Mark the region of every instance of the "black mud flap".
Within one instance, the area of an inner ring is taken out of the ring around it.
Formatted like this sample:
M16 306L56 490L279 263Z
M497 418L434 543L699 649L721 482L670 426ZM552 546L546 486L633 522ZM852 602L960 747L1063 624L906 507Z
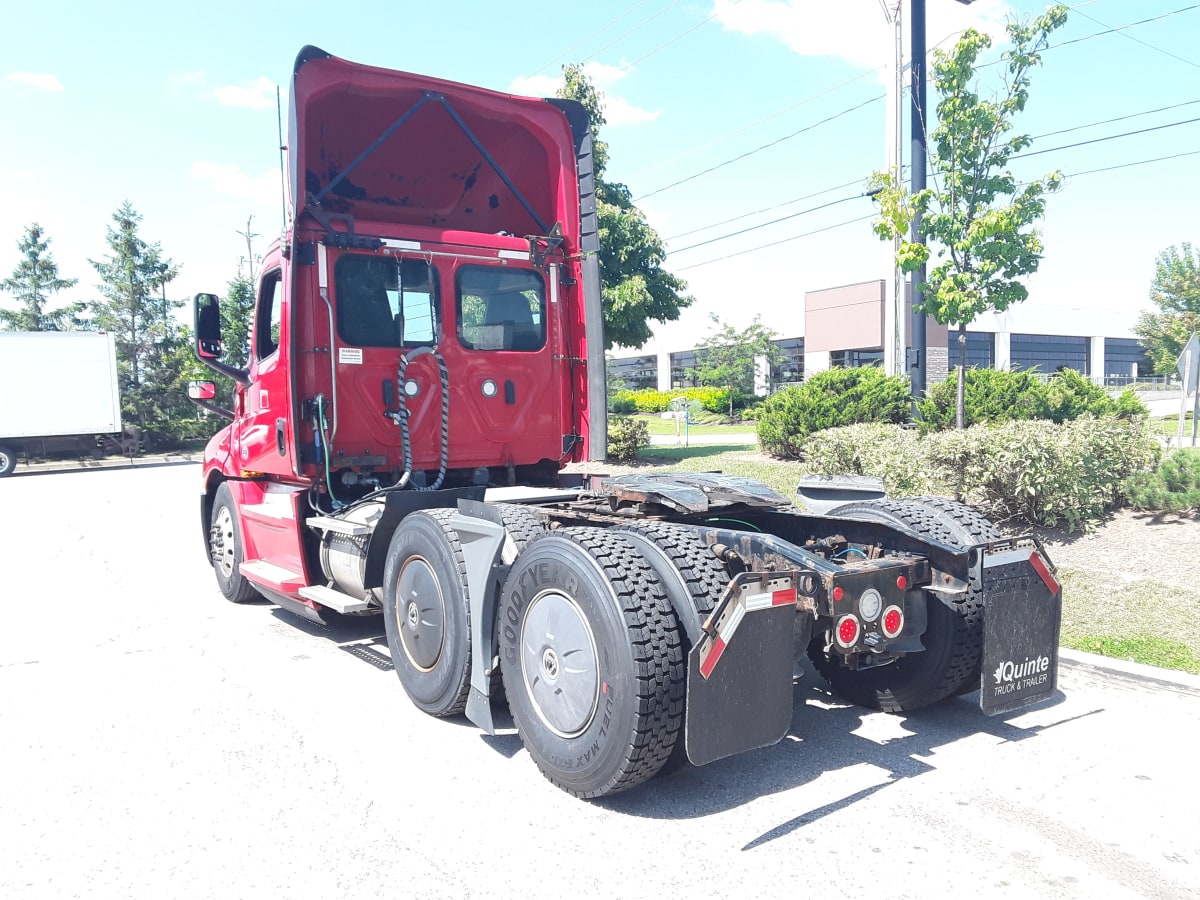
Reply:
M792 717L793 628L797 610L795 580L790 576L766 577L745 572L737 577L705 624L706 637L690 650L685 721L685 746L689 760L697 767L731 755L778 742L788 732Z
M1056 691L1061 614L1061 587L1054 576L1052 567L1038 545L985 552L983 564L984 605L984 639L980 691L980 707L986 715L998 715L1048 699Z

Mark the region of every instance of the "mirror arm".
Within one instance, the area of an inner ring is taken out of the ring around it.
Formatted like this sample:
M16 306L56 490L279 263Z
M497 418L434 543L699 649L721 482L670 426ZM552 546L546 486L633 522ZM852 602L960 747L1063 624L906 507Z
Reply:
M218 360L205 357L199 357L200 362L215 371L232 379L240 385L244 387L249 386L250 382L249 374L248 370L228 365Z
M189 398L191 402L199 407L227 420L232 421L236 418L233 411L215 404L208 400Z

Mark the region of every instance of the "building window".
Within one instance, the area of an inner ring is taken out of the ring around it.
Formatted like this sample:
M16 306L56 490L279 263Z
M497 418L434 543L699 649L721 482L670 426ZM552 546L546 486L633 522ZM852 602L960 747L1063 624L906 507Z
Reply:
M965 365L969 368L993 368L995 364L994 339L994 334L990 332L975 332L967 331L966 336L967 340L966 344ZM956 368L959 364L958 356L959 348L956 331L951 331L948 335L948 364L950 368Z
M868 366L882 367L883 357L883 351L879 349L858 349L854 350L846 350L830 351L830 364L832 368L854 368Z
M1020 334L1013 333L1010 338L1010 349L1011 367L1014 371L1021 369L1034 369L1043 374L1050 374L1061 368L1070 368L1084 374L1089 372L1089 339L1085 336L1075 336Z

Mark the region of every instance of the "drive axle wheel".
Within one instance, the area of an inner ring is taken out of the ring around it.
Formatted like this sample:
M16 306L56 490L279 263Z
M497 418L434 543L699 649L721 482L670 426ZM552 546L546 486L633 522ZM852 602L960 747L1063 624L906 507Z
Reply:
M837 693L857 704L890 712L910 711L978 689L983 639L983 591L977 577L972 573L969 589L962 595L925 590L927 625L921 639L925 650L906 655L888 665L856 671L844 667L834 655L825 651L818 637L810 644L809 655L815 667ZM900 526L945 543L962 547L1001 537L1000 533L989 521L965 505L943 498L911 498L851 503L833 509L830 515Z
M413 703L428 714L441 717L461 713L465 708L470 682L469 598L465 564L458 535L449 523L454 509L431 509L410 514L397 527L389 545L384 574L383 607L386 633L395 671Z
M563 789L582 798L598 798L633 787L656 775L671 754L682 723L686 671L676 618L657 578L635 547L621 535L594 528L563 528L532 541L516 560L502 590L498 624L501 664L508 703L522 741L544 776Z
M222 482L215 493L210 521L209 538L210 557L221 593L230 601L236 603L245 603L261 597L251 582L242 575L239 568L244 558L244 549L233 496L228 484Z

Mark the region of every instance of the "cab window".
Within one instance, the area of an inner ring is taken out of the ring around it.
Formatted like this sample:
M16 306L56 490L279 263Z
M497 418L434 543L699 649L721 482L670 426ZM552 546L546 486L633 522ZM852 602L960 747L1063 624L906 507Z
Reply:
M281 314L281 271L277 270L264 274L260 286L255 328L255 359L261 360L275 353L279 346Z
M437 280L435 268L424 260L347 254L337 261L334 272L337 328L340 338L347 344L370 347L409 347L434 345L439 335L437 315Z
M459 269L457 277L457 316L459 341L468 349L481 350L539 351L546 344L546 307L544 282L540 273L529 270L517 270L492 266L465 266Z

